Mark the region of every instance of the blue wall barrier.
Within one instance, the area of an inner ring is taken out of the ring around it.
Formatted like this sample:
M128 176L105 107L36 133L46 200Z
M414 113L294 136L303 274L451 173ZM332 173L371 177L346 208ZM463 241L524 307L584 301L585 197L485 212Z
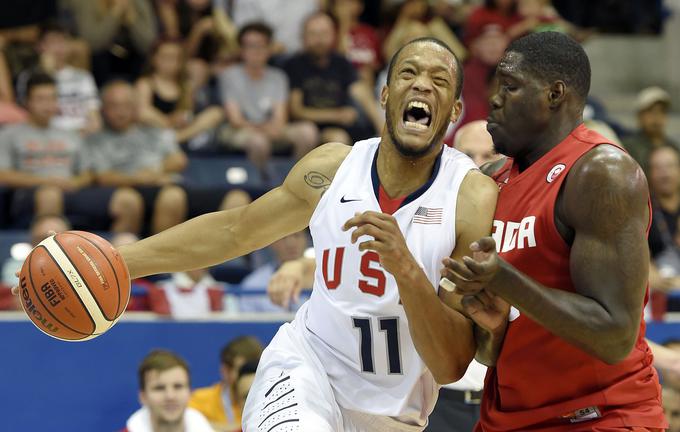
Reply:
M254 335L266 346L281 325L282 319L260 322L214 322L175 322L160 320L133 321L133 317L122 321L107 333L91 341L76 343L58 341L43 334L18 313L15 320L0 321L3 348L0 361L0 432L111 432L123 429L127 418L139 407L138 398L137 367L144 356L154 348L171 349L186 358L191 367L193 387L208 386L218 381L219 351L229 340L242 335Z
M81 343L61 342L42 334L20 313L6 315L0 322L3 349L0 359L0 432L113 432L121 429L129 415L140 406L137 399L138 387L136 372L139 362L153 348L163 348L175 351L187 359L191 367L194 387L210 385L218 380L218 354L221 347L234 337L242 335L255 335L266 345L287 316L279 316L266 321L233 320L225 321L175 322L129 314L110 331L96 339ZM647 336L658 342L680 338L680 323L649 323Z

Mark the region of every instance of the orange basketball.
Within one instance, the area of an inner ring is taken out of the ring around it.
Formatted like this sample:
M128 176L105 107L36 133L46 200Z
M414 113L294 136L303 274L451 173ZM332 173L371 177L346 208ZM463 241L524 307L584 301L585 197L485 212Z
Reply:
M91 233L79 231L66 231L47 238L34 248L26 260L21 270L19 285L19 294L24 311L39 329L50 336L67 341L81 341L94 338L111 328L126 308L130 294L130 281L128 269L121 256L108 241Z

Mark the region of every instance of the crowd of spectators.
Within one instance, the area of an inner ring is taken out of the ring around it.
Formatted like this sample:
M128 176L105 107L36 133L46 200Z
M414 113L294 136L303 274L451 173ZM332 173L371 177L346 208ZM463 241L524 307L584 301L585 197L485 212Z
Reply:
M380 134L384 121L378 100L391 56L405 43L417 37L435 37L447 43L464 64L463 117L445 136L448 146L462 142L462 134L484 134L489 92L497 85L493 70L509 41L528 33L547 30L564 32L583 42L600 32L660 34L667 12L659 2L608 0L581 2L562 0L268 0L38 0L26 8L23 0L6 0L0 20L0 230L22 230L33 247L49 234L74 228L100 232L119 245L169 228L197 214L248 204L283 178L279 166L287 167L324 141L351 143ZM680 224L680 140L667 134L668 114L674 103L662 87L641 89L634 108L640 127L629 131L609 118L602 102L590 97L586 114L587 124L622 146L641 164L649 180L654 218L649 237L651 255L649 319L662 319L667 311L680 309ZM263 291L282 264L302 257L309 244L308 233L300 232L278 241L269 248L215 269L203 269L134 282L129 309L178 318L195 318L218 312L294 312L305 298L297 286L295 298L276 298L275 289L268 295ZM214 427L228 429L238 423L238 411L243 399L238 383L252 376L259 352L248 339L235 345L257 355L236 355L227 346L221 357L221 383L196 394L189 403L188 368L181 358L169 352L151 353L140 368L140 397L147 408L134 415L129 426L155 416L176 415L154 410L163 403L155 398L149 381L186 388L182 403L197 408L214 404L203 412ZM18 251L1 265L0 309L17 309L17 302L6 293L23 258ZM497 156L489 149L471 145L472 138L459 148L480 164ZM203 186L199 180L217 166L218 185ZM669 387L667 400L678 400L677 392ZM257 187L243 185L246 178L257 179ZM195 412L181 410L200 424Z

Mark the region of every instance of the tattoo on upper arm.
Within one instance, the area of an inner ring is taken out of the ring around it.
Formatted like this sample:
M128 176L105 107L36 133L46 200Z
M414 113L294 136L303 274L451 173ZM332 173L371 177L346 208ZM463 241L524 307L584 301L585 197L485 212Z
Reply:
M327 191L331 183L331 179L325 175L319 172L315 171L310 171L304 175L304 179L306 184L311 187L315 189L320 189L322 195Z

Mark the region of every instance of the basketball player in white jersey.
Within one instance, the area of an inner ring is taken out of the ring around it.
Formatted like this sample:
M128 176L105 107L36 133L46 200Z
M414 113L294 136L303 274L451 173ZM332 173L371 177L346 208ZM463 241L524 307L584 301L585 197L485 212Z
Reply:
M231 210L203 215L120 250L133 278L163 272L174 272L210 266L248 253L309 225L316 250L317 267L312 295L291 324L284 324L265 351L243 413L243 431L421 431L436 400L438 384L455 381L463 375L476 350L471 322L446 304L454 301L437 291L442 258L451 256L462 260L472 241L490 234L497 193L496 183L476 170L473 163L466 155L442 145L442 137L450 121L455 121L461 112L460 93L462 68L449 48L435 39L419 39L404 46L392 59L387 86L382 89L381 102L386 108L386 128L380 137L356 143L353 147L332 143L316 148L296 164L282 184L249 205Z

